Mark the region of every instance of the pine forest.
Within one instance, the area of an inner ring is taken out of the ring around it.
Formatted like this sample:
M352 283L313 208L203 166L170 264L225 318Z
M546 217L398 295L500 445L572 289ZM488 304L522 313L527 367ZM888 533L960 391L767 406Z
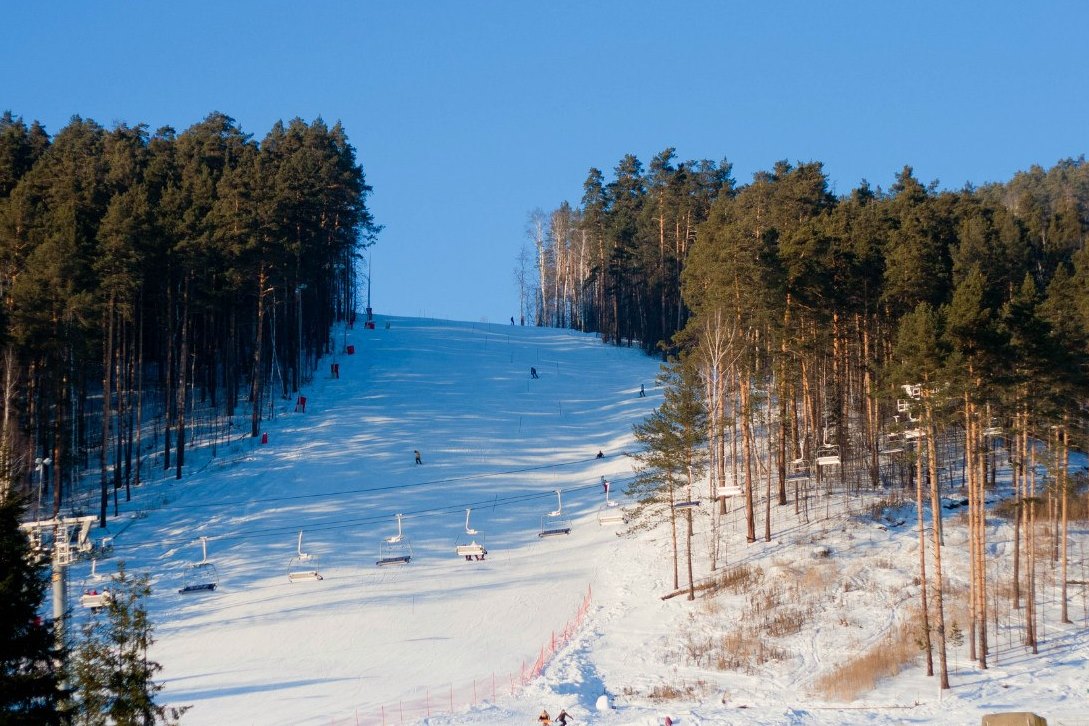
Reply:
M1037 644L1037 558L1048 557L1062 569L1061 619L1066 623L1068 525L1087 516L1086 472L1069 465L1071 452L1089 449L1089 168L1082 157L1020 172L1007 181L949 190L922 181L905 165L887 191L862 182L845 194L835 193L820 162L780 163L739 184L728 161L680 161L669 147L644 166L633 154L619 161L611 179L591 168L579 203L532 213L515 274L523 318L536 325L597 333L606 343L639 348L662 359L663 405L636 427L635 528L669 522L673 557L673 595L696 599L695 569L716 571L719 553L711 547L708 567L693 568L693 507L706 498L724 514L728 499L742 502L746 541L772 541L771 507L790 507L804 519L810 492L884 494L889 505L913 502L917 515L921 619L927 670L948 687L941 520L951 490L964 493L969 588L957 594L967 612L971 657L985 668L990 647L987 517L999 515L1014 523L1012 602L1024 611L1024 645ZM119 123L108 129L78 115L54 135L7 112L0 120L0 496L22 494L32 516L45 520L90 500L101 527L153 468L181 480L193 446L215 451L241 437L257 437L278 403L298 395L324 355L338 349L333 324L353 324L364 272L360 255L381 232L366 205L370 188L343 127L320 120L277 123L259 142L220 112L183 131ZM1008 468L1013 497L996 504L990 499L999 472Z
M672 525L675 593L695 597L691 551L678 543L692 537L692 503L742 497L747 541L772 540L771 505L804 509L808 491L888 493L889 504L914 500L918 514L920 602L928 674L937 652L942 686L948 688L942 582L942 509L963 504L967 515L970 585L966 593L972 658L988 667L987 504L999 468L1010 467L1014 498L997 506L1014 525L1012 602L1025 610L1024 644L1036 648L1036 558L1061 560L1061 619L1067 623L1067 549L1069 521L1086 518L1086 473L1068 464L1072 449L1086 450L1089 352L1089 168L1082 158L1019 173L1007 182L947 191L921 181L905 166L887 191L862 183L845 195L834 195L820 163L778 163L739 186L727 162L678 162L671 147L654 157L648 170L631 154L617 164L612 182L591 168L580 205L531 214L528 235L538 274L522 295L527 311L536 324L596 331L604 340L662 355L665 402L635 433L642 445L640 482L635 490L645 505L664 502ZM963 502L948 500L955 482L966 495ZM937 526L924 525L924 511Z
M221 446L232 437L257 436L275 398L289 398L311 374L318 358L331 348L330 325L354 318L360 254L379 231L365 205L370 189L343 127L318 120L276 123L259 143L226 114L214 113L179 134L169 126L150 132L145 125L116 124L111 130L78 115L54 135L7 112L0 119L0 411L0 482L30 496L32 513L44 519L65 510L75 493L94 492L101 525L152 466L183 476L187 445Z

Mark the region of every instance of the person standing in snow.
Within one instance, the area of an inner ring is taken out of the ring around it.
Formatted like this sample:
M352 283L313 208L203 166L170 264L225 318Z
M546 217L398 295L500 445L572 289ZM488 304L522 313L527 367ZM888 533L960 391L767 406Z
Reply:
M639 397L645 397L645 385L641 383L639 393Z
M538 379L539 377L535 368L536 367L531 367L530 371L532 380L533 379Z
M603 493L609 493L610 484L603 475L600 481L600 482L603 487Z
M415 464L419 465L422 464L421 454L419 450L414 450L415 460Z
M563 726L567 726L568 722L568 719L574 720L566 711L566 710L562 708L556 719L556 723Z
M546 709L543 709L537 720L541 726L550 726L551 720L549 715Z
M513 326L515 325L515 321L513 316L511 316L510 321L511 325Z

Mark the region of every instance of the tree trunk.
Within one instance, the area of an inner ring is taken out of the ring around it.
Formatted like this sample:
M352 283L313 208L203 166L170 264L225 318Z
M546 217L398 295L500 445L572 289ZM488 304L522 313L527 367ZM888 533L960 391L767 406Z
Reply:
M927 588L926 557L926 541L922 483L923 477L923 458L922 445L920 441L916 455L916 495L917 521L919 540L919 572L923 644L926 661L927 676L934 676L933 658L929 619L929 606Z
M687 599L692 602L695 598L692 551L693 529L693 522L692 507L686 509L687 530L686 535L686 561L688 584L688 592ZM691 492L692 480L692 468L690 462L688 466L689 489Z
M101 445L99 454L100 478L100 492L99 527L106 527L106 522L108 499L108 484L107 453L109 449L111 386L112 375L114 324L114 307L115 299L112 292L105 313L106 317L103 341L103 380L102 385L103 395L101 429Z
M251 375L251 437L257 437L260 431L261 409L263 394L263 380L262 361L265 301L267 278L265 266L261 264L258 279L257 311L254 349L253 358L253 367Z
M1026 535L1025 544L1027 552L1026 564L1027 568L1026 579L1026 645L1030 646L1034 654L1038 653L1037 620L1035 582L1036 549L1035 545L1036 525L1035 446L1027 447L1028 459L1027 481L1029 489L1027 502L1026 523Z
M679 552L677 534L676 511L674 505L676 500L675 495L675 484L671 478L668 483L669 489L669 496L672 552L673 572L673 590L679 589Z
M182 295L182 304L180 318L180 341L177 371L176 406L177 422L177 438L175 462L176 468L175 479L181 479L183 471L186 440L186 421L189 349L189 275L185 279Z
M940 674L940 687L943 691L950 687L948 675L943 595L944 588L941 553L942 548L941 535L941 504L938 483L936 432L931 404L927 400L926 405L927 428L926 437L930 483L930 490L934 540L933 547L934 569L934 591L937 643Z
M1060 558L1061 564L1061 611L1060 618L1062 623L1067 624L1071 623L1068 614L1068 597L1067 593L1068 573L1068 497L1069 483L1068 479L1069 467L1069 437L1066 417L1064 417L1064 423L1061 433L1061 445L1059 477L1058 479L1061 493L1061 540L1060 544L1061 552Z
M964 436L965 482L968 488L968 660L973 661L977 660L976 651L976 631L979 621L979 614L976 609L979 599L976 591L979 586L979 581L977 568L979 563L976 557L976 508L978 503L978 494L976 490L976 428L970 399L966 390L964 396Z
M756 542L753 493L754 484L753 479L753 458L751 422L749 416L750 411L749 394L749 374L741 374L738 379L738 385L741 402L742 452L745 487L746 538L748 543Z

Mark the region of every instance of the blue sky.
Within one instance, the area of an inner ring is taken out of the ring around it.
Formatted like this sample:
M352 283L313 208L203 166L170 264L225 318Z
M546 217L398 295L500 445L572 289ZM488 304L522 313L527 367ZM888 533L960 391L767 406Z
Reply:
M911 164L924 182L938 180L945 187L1007 179L1018 170L1086 153L1089 145L1088 2L674 2L367 2L237 2L137 3L77 1L8 5L1 25L0 106L56 132L76 113L109 126L121 122L185 128L214 110L226 112L260 140L277 119L321 117L344 123L375 192L369 206L385 229L373 251L372 306L380 313L501 322L518 311L513 272L531 210L578 202L590 166L610 172L625 153L645 161L671 145L682 159L729 159L739 182L779 160L823 162L837 192L846 193L863 178L886 188L902 165Z

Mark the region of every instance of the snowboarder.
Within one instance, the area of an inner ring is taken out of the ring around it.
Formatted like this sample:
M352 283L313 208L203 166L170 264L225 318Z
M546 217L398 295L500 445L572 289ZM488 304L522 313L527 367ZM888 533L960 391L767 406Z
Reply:
M422 464L421 454L419 450L414 450L415 460L415 464L419 465Z
M567 726L569 718L573 721L573 717L568 714L565 709L561 709L561 710L556 719L556 723L563 726Z
M645 397L645 388L644 384L641 384L640 387L639 393L639 397Z
M547 710L543 709L537 720L541 726L550 726L551 720Z
M533 379L538 379L539 377L535 368L536 367L531 367L530 371L532 380Z
M596 456L597 459L601 459L604 458L604 455L602 451L600 449Z

